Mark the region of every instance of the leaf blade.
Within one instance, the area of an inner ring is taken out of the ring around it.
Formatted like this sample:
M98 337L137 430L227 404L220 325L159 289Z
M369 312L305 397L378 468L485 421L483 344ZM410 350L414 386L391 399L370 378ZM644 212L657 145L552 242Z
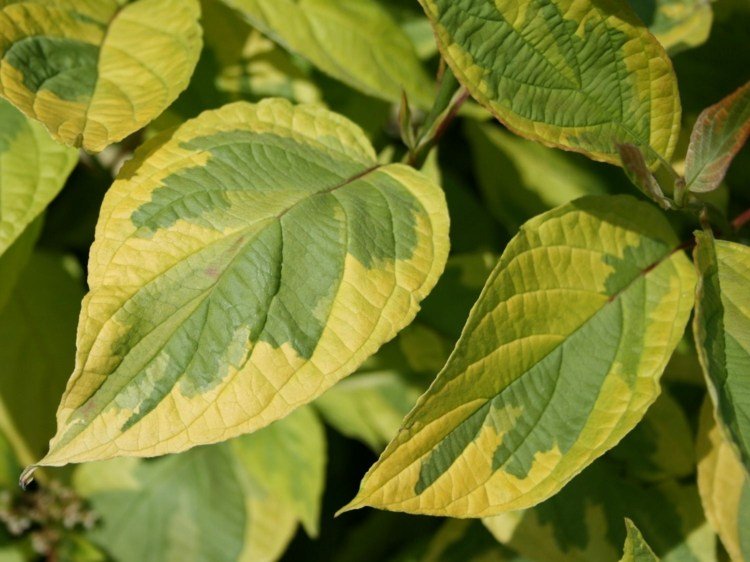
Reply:
M359 495L345 510L368 505L401 511L477 517L527 507L549 497L600 454L618 442L636 424L659 393L658 379L679 340L692 305L693 273L684 255L674 252L679 242L656 209L627 197L589 197L558 208L530 221L509 245L476 304L461 339L443 371L404 422L401 431L363 480ZM644 311L639 318L619 316L619 307ZM624 335L643 332L648 343ZM635 321L639 328L625 327ZM577 271L586 271L583 281Z
M90 261L88 294L81 315L76 369L58 412L58 433L43 464L60 464L127 454L146 456L174 452L258 429L312 399L350 372L412 319L444 268L448 250L448 220L444 197L437 186L421 174L402 165L379 166L368 140L352 122L316 106L294 106L285 100L269 99L255 105L242 102L204 113L172 134L149 143L123 170L105 198Z
M649 153L649 162L655 161L659 155L668 161L676 144L681 110L674 71L663 48L625 5L612 2L579 4L564 0L547 3L528 1L523 3L474 1L455 3L445 0L419 0L435 28L440 50L458 78L476 99L509 128L522 136L556 147L581 152L594 159L619 164L615 143L631 142Z

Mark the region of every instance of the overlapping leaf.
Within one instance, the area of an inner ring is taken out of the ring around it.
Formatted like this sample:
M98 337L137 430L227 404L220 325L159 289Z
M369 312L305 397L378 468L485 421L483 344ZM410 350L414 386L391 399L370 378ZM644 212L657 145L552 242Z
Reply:
M638 422L659 393L658 379L682 334L693 302L694 274L685 254L674 251L680 243L664 218L656 208L627 197L593 197L581 199L537 217L524 226L508 247L478 300L454 352L438 378L404 422L400 432L367 475L349 509L368 505L385 509L420 513L478 517L531 506L549 497L598 456L618 442Z
M685 164L685 175L688 189L694 192L709 192L719 187L733 158L743 146L750 134L750 81L726 98L702 112L692 132Z
M473 150L474 166L480 187L492 213L510 232L515 233L521 224L540 213L585 195L604 195L607 191L603 181L587 168L579 166L566 155L533 142L515 137L494 124L468 122L466 129Z
M441 52L459 79L475 98L511 129L533 140L584 153L595 159L620 164L615 144L627 142L638 146L647 153L649 163L655 162L659 156L669 160L677 140L680 118L680 102L672 66L663 48L624 2L609 0L602 2L563 0L552 1L526 0L519 2L480 0L419 0L434 25Z
M718 535L733 562L750 562L750 478L744 470L730 442L726 440L719 426L715 422L710 405L707 401L701 413L700 432L697 446L698 452L698 486L705 514Z
M628 519L626 522L627 534L623 556L619 562L658 562L658 559L644 539L641 533L632 521Z
M595 463L574 479L558 494L543 503L528 510L507 513L484 519L485 524L499 541L532 560L543 562L615 562L621 559L622 547L626 534L623 517L631 518L643 533L650 546L666 562L716 562L716 536L705 519L696 486L692 484L682 484L672 479L653 484L646 484L622 475L618 468L605 457Z
M687 49L699 46L708 39L713 19L713 13L710 3L704 0L630 0L630 3L649 29L672 56Z
M694 329L699 358L714 400L718 418L738 450L746 469L750 472L750 380L748 374L750 367L750 279L750 248L736 243L713 239L711 233L696 233L698 243L695 253L695 259L700 275Z
M270 99L259 104L235 103L206 113L141 149L106 195L89 264L89 287L80 319L76 368L58 412L58 433L43 464L53 465L125 455L150 456L218 441L262 427L316 397L350 372L412 320L443 269L448 250L446 205L440 189L420 173L402 165L380 166L364 133L347 120L316 106L295 106L284 100Z
M289 417L253 435L244 436L223 444L198 448L184 453L147 462L140 459L126 458L87 464L76 470L75 481L77 490L86 497L103 520L90 537L122 562L160 562L167 560L202 562L229 560L252 562L271 562L279 557L292 537L298 521L299 511L288 501L296 496L313 497L319 502L325 456L322 428L310 410L300 409ZM252 454L260 448L269 449L268 437L276 444L291 438L296 447L271 447L265 454L275 455L278 464L267 466L265 457ZM307 431L308 440L299 439L301 430Z
M49 437L54 431L54 410L64 390L66 381L73 367L75 352L75 328L83 291L81 277L77 278L66 270L64 256L39 252L34 254L21 275L10 298L0 314L0 399L13 424L23 438L31 456L37 457L45 453Z
M19 0L0 4L0 94L28 115L42 122L58 141L92 151L98 151L136 131L160 114L186 87L197 61L201 47L201 32L198 21L200 10L198 0L138 0L130 3L120 0Z
M407 92L413 102L420 106L429 107L433 98L432 83L421 64L410 39L376 0L305 0L298 2L291 0L223 0L229 5L234 7L248 19L251 24L292 52L304 57L331 76L366 94L399 103L403 90Z
M8 102L0 100L0 178L0 254L4 253L38 215L40 215L62 188L77 160L77 154L75 150L62 146L52 140L42 126L33 121L29 120Z

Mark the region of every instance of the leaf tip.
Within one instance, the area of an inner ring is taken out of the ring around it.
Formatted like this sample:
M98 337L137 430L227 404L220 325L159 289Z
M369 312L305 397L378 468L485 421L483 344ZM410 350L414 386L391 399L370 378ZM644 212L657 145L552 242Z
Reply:
M34 480L34 473L37 469L39 465L30 465L24 469L19 479L19 486L25 491L29 489Z

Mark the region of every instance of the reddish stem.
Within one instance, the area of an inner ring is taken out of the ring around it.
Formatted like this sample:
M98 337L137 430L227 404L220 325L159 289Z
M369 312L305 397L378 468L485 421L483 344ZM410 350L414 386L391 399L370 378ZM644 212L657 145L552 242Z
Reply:
M731 224L734 230L738 231L746 225L750 220L750 209L747 209L733 220Z

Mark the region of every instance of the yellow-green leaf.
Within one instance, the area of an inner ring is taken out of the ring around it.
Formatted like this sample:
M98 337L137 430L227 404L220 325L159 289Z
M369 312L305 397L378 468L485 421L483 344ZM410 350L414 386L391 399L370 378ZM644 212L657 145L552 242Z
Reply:
M715 422L710 403L706 401L701 413L700 430L697 446L698 454L698 485L704 510L707 518L719 536L730 557L733 562L750 562L750 478L744 470L730 442L726 440L720 428Z
M375 371L355 375L339 383L316 400L315 404L327 422L344 435L360 440L379 453L391 439L396 435L402 420L411 409L419 396L420 392L414 384L409 384L405 377L394 371Z
M530 220L508 246L473 309L453 354L431 387L403 423L401 431L364 478L358 495L348 508L367 505L390 510L464 517L480 517L531 506L554 494L587 465L623 438L640 420L659 392L659 377L681 337L693 303L695 275L686 255L675 251L680 244L666 219L655 207L626 196L582 198Z
M699 46L706 42L709 36L713 19L713 12L709 1L705 0L629 0L635 10L670 55L674 55L687 49Z
M62 143L96 152L140 129L167 108L187 86L201 50L200 7L197 0L137 0L131 3L120 0L19 0L0 4L0 94L30 117L37 119Z
M695 259L700 277L696 298L696 312L693 325L698 354L717 412L717 418L738 450L742 462L750 474L750 379L748 375L750 367L750 290L750 248L741 244L714 239L710 233L698 232Z
M608 193L604 182L586 167L579 165L571 156L530 141L513 136L494 123L478 123L469 121L466 126L467 134L473 150L474 167L480 188L494 217L513 234L527 220L550 209L585 195L602 195Z
M9 103L0 99L0 122L3 126L0 130L0 254L4 253L32 222L37 218L60 191L77 160L77 154L75 150L60 145L53 140L41 125L28 119Z
M314 496L318 501L322 487L325 447L319 422L308 409L300 409L294 415L252 435L243 436L222 444L200 448L148 462L134 458L123 458L83 465L75 471L74 483L78 492L88 499L101 520L90 536L120 562L162 562L166 560L185 562L214 562L218 561L269 562L278 559L291 539L298 524L299 512L290 502L298 494ZM307 442L301 439L301 422L313 438ZM276 457L273 467L268 466L269 455ZM256 457L261 448L271 449Z
M608 458L604 457L585 470L556 495L537 506L526 510L506 513L482 520L487 527L500 542L532 560L542 562L617 562L622 557L622 546L627 534L622 518L631 518L638 526L655 552L665 562L716 562L716 536L705 519L696 486L670 479L657 483L644 483L621 473L620 468Z
M105 198L89 263L89 287L80 318L76 368L58 411L58 432L42 464L54 465L126 455L151 456L218 441L263 427L323 393L409 324L444 268L448 250L448 217L442 190L422 174L401 164L378 165L373 148L358 126L318 106L295 106L284 100L268 99L256 105L240 102L209 112L146 144L124 168Z
M750 81L727 97L702 112L692 132L685 162L685 173L688 190L695 192L709 192L717 189L723 180L732 160L744 145L750 133Z
M631 143L645 151L651 164L660 157L669 160L678 137L681 111L677 85L671 63L663 48L625 3L614 0L592 1L557 0L545 2L537 0L420 0L435 29L440 50L457 77L476 99L512 130L525 137L553 146L584 153L592 158L619 164L616 143Z
M510 549L498 543L478 521L452 519L448 521L438 529L428 544L424 557L419 562L531 562L530 560L515 553Z
M393 102L400 102L402 93L406 91L413 103L423 107L430 107L434 96L432 82L423 67L409 38L391 17L387 10L375 0L223 0L246 17L252 25L290 51L307 59L325 73L366 94Z
M619 562L658 562L658 559L647 543L638 529L630 519L626 519L626 524L627 534L623 556Z

